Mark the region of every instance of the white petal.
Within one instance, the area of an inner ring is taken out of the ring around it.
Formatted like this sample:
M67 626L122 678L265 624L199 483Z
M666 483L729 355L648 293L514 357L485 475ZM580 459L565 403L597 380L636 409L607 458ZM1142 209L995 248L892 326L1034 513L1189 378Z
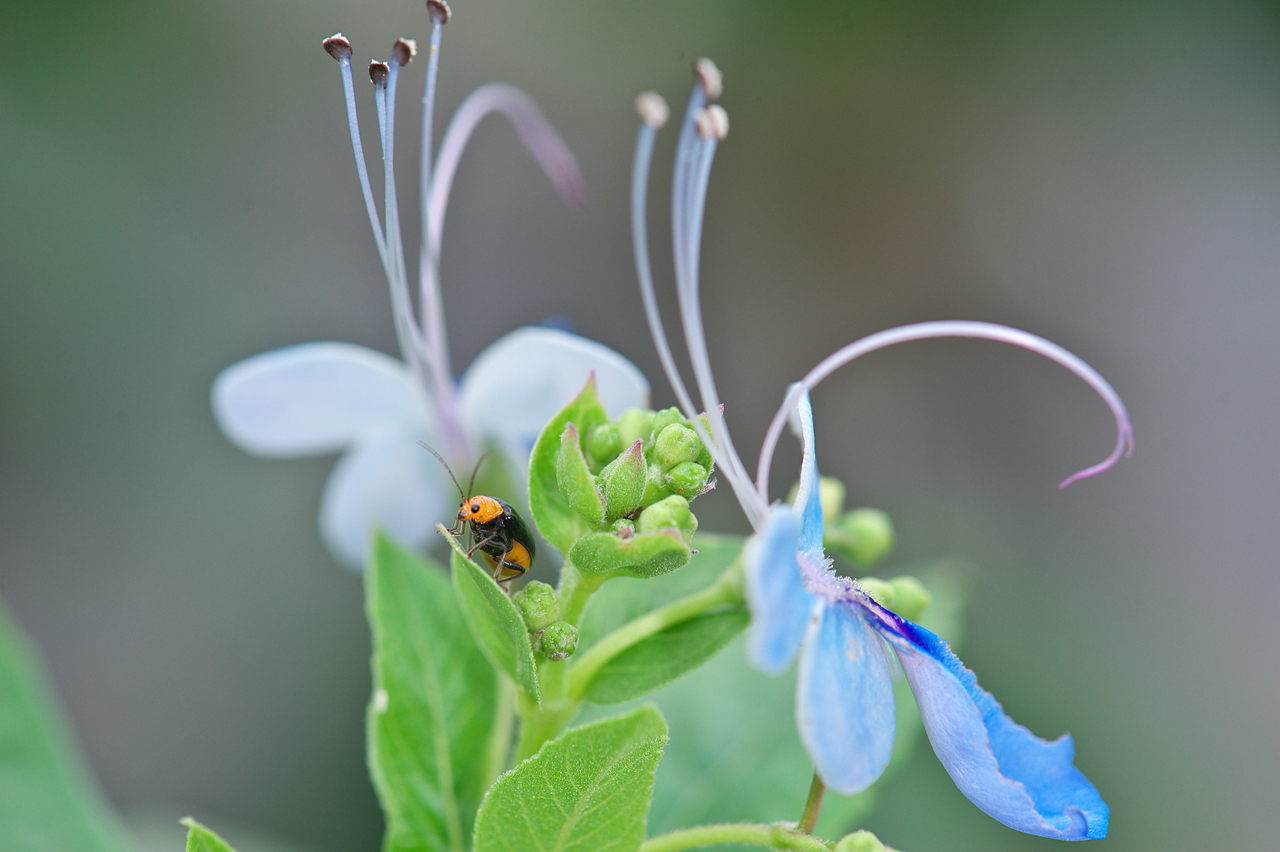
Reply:
M394 424L423 424L426 414L421 393L406 364L374 350L346 343L319 342L289 346L245 359L223 370L214 381L211 398L215 419L226 436L239 447L256 455L283 457L323 454L340 450L358 436Z
M324 489L319 520L322 537L335 558L352 570L360 570L367 555L373 530L380 527L402 544L421 548L433 539L436 522L452 520L454 505L450 485L436 459L414 442L423 436L410 430L393 429L368 440L359 441L338 461Z
M591 372L595 373L599 397L610 415L616 418L629 408L648 406L650 388L642 373L624 357L599 343L559 330L540 327L523 327L504 336L482 351L465 373L461 386L461 403L468 420L481 434L499 439L503 443L520 450L525 460L535 440L551 417L580 391Z

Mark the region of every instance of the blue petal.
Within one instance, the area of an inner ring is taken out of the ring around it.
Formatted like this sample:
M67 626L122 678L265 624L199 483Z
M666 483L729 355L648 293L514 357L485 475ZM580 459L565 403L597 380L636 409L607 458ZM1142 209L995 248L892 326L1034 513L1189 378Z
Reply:
M748 657L756 667L770 674L777 674L786 668L799 650L816 598L803 585L797 550L801 529L801 516L789 507L779 505L773 507L763 526L747 543L744 549L744 589L752 617L747 642Z
M320 506L319 520L322 537L333 556L348 569L359 571L367 554L374 528L382 528L400 543L421 549L434 540L435 522L452 518L456 505L452 500L452 488L436 460L414 443L425 434L408 429L393 428L370 438L357 441L339 460L326 483Z
M1043 741L1007 716L993 696L978 685L975 676L951 651L947 643L929 631L868 601L866 607L884 636L893 644L917 703L932 746L959 789L983 811L1008 826L1027 833L1064 840L1099 839L1107 834L1109 809L1089 780L1073 765L1074 745L1068 734L1052 742Z
M815 452L815 439L812 410L809 396L807 392L799 399L794 414L802 442L803 451L799 487L794 508L802 514L803 520L799 549L807 554L821 551L823 543L823 514L820 496L820 481Z
M215 420L229 439L244 450L261 456L278 457L302 456L336 452L359 437L392 425L420 426L426 423L426 407L408 366L380 352L352 344L332 342L302 343L266 352L239 362L222 371L214 381L211 398Z
M893 745L896 725L892 683L886 646L860 613L846 603L822 600L816 607L800 657L797 685L797 722L802 740L825 786L843 794L856 794L871 785L888 765Z

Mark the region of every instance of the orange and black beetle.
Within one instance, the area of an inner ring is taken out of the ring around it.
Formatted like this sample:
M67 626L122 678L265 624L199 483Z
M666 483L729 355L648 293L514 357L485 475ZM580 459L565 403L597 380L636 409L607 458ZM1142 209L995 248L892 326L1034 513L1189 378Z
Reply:
M536 552L534 537L525 522L508 503L498 498L479 495L465 496L474 484L475 476L484 457L478 461L468 488L465 493L440 454L420 440L419 444L436 456L464 496L453 527L449 532L457 537L469 524L472 542L468 552L468 557L478 549L493 570L493 579L499 583L505 583L524 574L530 568Z

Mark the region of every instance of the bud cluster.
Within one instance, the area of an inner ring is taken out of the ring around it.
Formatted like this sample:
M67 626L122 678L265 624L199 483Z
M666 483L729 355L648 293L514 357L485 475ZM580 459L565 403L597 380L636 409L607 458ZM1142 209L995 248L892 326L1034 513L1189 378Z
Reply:
M553 660L564 660L576 652L578 641L578 632L574 625L560 619L560 607L554 589L546 583L531 581L512 598L522 616L533 640L535 650L541 655Z
M689 501L706 491L712 466L711 454L687 419L675 407L661 411L630 409L616 421L597 424L581 436L573 426L564 431L558 467L560 489L571 506L590 521L620 534L643 533L675 527L687 543L698 524L689 509Z

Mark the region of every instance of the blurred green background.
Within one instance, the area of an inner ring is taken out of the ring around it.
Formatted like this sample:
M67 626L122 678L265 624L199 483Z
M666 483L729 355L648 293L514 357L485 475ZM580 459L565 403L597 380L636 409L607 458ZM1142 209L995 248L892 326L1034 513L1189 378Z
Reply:
M565 209L501 122L484 125L460 171L445 236L443 276L454 364L463 365L502 332L558 313L631 358L652 378L658 404L672 402L645 331L631 263L626 204L637 90L651 87L682 103L693 57L711 55L723 68L732 129L717 158L707 215L703 298L712 355L738 447L756 448L787 384L840 344L889 325L928 319L985 319L1024 327L1076 351L1115 383L1135 417L1139 452L1110 473L1058 493L1055 482L1106 454L1115 436L1103 406L1066 371L1026 353L981 342L927 342L876 355L840 373L814 394L824 471L850 484L850 503L884 507L899 525L898 561L953 554L979 565L962 656L1013 717L1044 737L1073 732L1080 765L1112 805L1112 850L1273 849L1280 830L1280 634L1277 542L1280 399L1280 45L1277 9L1242 2L916 3L522 3L458 0L445 37L439 102L446 114L478 83L504 79L532 92L578 154L594 195L587 211ZM368 645L359 580L335 566L318 542L314 513L331 460L268 462L247 457L221 438L208 411L208 385L223 366L269 348L314 339L350 340L394 352L388 301L354 177L336 68L318 42L341 29L363 61L429 29L419 0L375 2L2 2L5 60L0 69L0 592L39 645L96 774L116 807L146 822L193 813L211 825L250 826L319 852L378 848L382 822L362 764ZM866 827L907 852L1052 848L987 819L958 793L928 749L919 750ZM402 199L415 183L417 62L401 101ZM664 225L671 131L655 165L654 261L669 282ZM746 531L726 490L699 503L704 529ZM783 496L797 453L784 446L774 487ZM368 87L359 88L368 141L375 138Z

